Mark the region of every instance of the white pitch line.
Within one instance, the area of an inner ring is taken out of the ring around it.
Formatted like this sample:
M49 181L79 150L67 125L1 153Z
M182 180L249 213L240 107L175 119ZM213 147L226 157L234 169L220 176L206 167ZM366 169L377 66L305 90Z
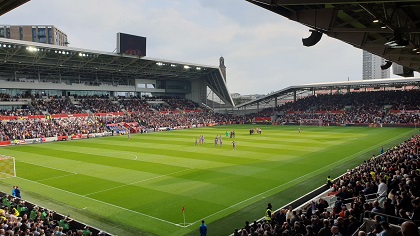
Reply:
M15 161L17 162L21 162L29 164L38 166L42 167L56 170L60 171L74 174L78 174L78 173L66 170L64 170L56 168L43 165L32 163L19 160Z
M137 160L138 158L138 156L134 154L128 153L126 154L129 155L134 156L134 160Z
M221 210L211 214L206 217L200 219L202 219L209 218L220 213L239 205L243 203L253 199L269 192L276 189L300 179L304 177L312 174L324 169L328 169L331 166L346 160L351 159L355 156L362 154L360 153L365 153L367 150L376 148L383 145L383 144L396 139L407 134L408 133L413 131L408 131L404 133L393 138L378 144L365 149L358 152L352 155L347 157L348 158L341 159L335 162L316 170L304 175L294 179L288 182L272 188L256 195L237 203ZM187 226L180 226L185 228L197 223L201 221L202 220L198 220L194 222Z
M156 179L163 177L167 177L174 174L180 173L191 170L193 169L185 169L187 170L183 170L167 174L168 175L161 175L153 177L146 179L141 180L126 184L123 185L110 188L98 191L83 195L85 196L89 196L94 194L103 192L120 188L132 185L139 183L144 182L151 180Z
M64 175L52 177L51 178L47 178L38 180L36 181L44 181L48 180L55 179L63 177L72 176L78 174L76 173L72 173L70 174Z
M134 154L130 153L122 152L96 152L98 153L83 152L84 154L99 155L105 155L106 157L113 158L128 160L131 160L127 158L119 157L118 155L122 156L125 155L130 155L134 157L133 161L134 160L138 160L138 156Z
M92 198L91 198L78 194L65 190L54 187L41 183L31 180L19 177L15 177L30 182L31 182L51 188L57 190L73 195L83 198L93 201L110 206L126 211L143 216L156 220L169 224L179 227L180 227L178 224L165 220L152 216L142 213L129 209L119 206L109 203L105 202Z

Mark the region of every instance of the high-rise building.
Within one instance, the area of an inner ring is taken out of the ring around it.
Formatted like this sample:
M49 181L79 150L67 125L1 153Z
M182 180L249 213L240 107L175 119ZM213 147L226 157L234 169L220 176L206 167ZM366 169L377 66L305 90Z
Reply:
M386 63L385 59L373 54L366 51L363 51L363 72L362 79L364 80L377 79L386 78L390 78L390 69L382 70L380 65L384 65Z
M6 38L33 42L44 43L63 46L67 46L68 42L67 39L67 35L56 27L52 25L0 25L0 38Z

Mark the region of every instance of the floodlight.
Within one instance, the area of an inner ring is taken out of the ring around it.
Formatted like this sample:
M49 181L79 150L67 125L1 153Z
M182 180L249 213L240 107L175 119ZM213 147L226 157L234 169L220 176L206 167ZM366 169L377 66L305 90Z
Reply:
M404 38L403 37L402 35L398 33L394 33L394 36L386 43L384 45L389 47L392 48L403 48L409 45L409 41Z
M308 30L312 33L311 34L308 38L303 38L302 41L303 45L308 47L313 46L316 44L321 40L323 33L316 30Z
M390 68L391 64L392 66L392 61L386 61L386 63L385 64L380 66L381 68L381 70L385 70L389 68Z
M30 47L26 47L27 50L32 52L37 51L38 51L40 50L34 47L28 46Z

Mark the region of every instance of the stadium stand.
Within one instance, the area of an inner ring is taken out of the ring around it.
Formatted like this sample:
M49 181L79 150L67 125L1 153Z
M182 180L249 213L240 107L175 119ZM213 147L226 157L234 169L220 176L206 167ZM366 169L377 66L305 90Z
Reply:
M254 114L248 115L249 120L258 117L271 117L279 124L298 124L303 121L308 119L319 120L316 124L327 125L347 125L351 124L364 125L394 125L415 124L419 122L419 106L417 102L420 98L420 92L417 90L410 90L406 91L387 91L365 92L357 92L342 94L323 94L305 97L294 102L290 102L278 107L264 109L258 113Z

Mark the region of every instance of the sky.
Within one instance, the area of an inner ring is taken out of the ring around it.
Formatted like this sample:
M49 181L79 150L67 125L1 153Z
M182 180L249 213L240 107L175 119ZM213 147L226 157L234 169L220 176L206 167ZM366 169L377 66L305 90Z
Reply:
M31 0L31 1L1 16L0 25L54 25L67 34L70 47L110 52L116 50L116 33L120 32L147 37L147 57L215 66L218 66L220 56L224 57L227 70L227 85L230 93L251 94L265 94L291 86L311 83L324 82L362 80L362 50L324 35L320 42L312 47L303 47L301 39L310 36L309 28L243 0L75 0L68 1L60 0Z

